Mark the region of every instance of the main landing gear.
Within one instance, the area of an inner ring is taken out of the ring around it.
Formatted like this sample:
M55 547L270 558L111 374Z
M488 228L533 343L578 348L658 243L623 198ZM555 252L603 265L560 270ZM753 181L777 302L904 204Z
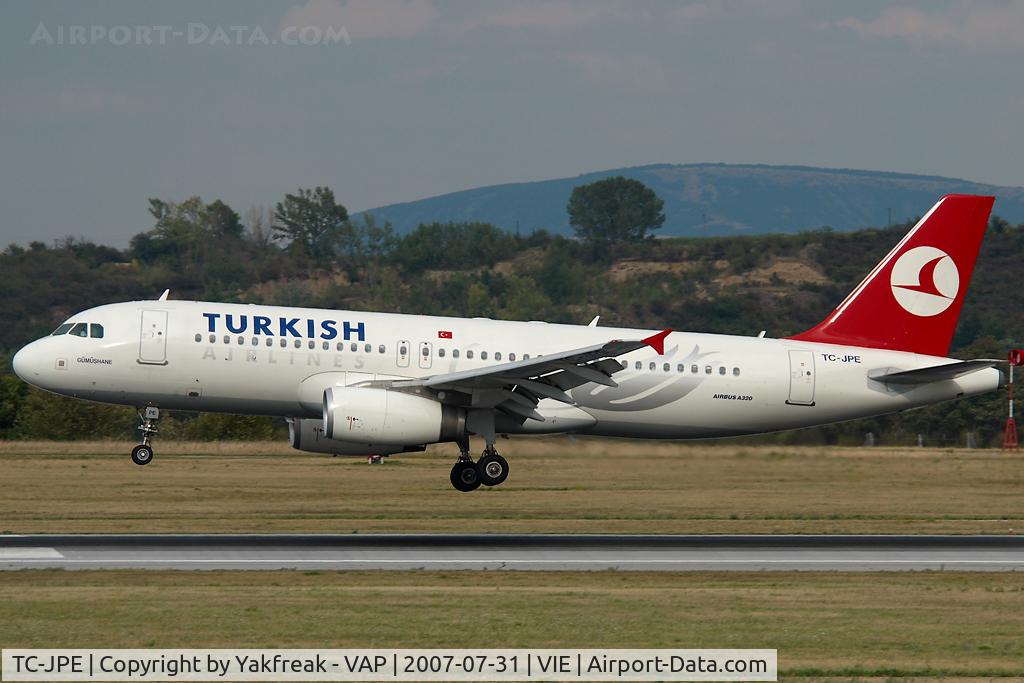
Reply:
M508 462L496 452L493 444L488 445L478 461L474 463L469 453L469 447L468 438L459 442L460 454L459 458L451 470L450 479L454 488L463 492L473 491L482 485L489 486L496 486L504 482L508 476L509 468Z
M137 465L143 466L149 464L154 456L154 452L150 442L157 433L156 423L159 419L159 408L152 406L148 406L140 416L142 423L138 428L142 435L142 443L133 448L131 454L131 460Z

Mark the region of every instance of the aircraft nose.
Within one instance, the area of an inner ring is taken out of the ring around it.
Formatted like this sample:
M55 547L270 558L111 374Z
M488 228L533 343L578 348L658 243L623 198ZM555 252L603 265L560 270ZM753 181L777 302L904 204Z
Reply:
M39 369L38 349L32 347L36 345L33 343L27 345L18 351L12 360L12 367L15 374L24 381L32 383L34 379L38 381Z

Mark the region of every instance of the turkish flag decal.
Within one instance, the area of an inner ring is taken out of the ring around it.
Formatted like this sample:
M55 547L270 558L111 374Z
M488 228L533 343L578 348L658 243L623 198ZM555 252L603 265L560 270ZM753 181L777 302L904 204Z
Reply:
M438 338L445 339L453 339L453 332L446 330L438 330Z

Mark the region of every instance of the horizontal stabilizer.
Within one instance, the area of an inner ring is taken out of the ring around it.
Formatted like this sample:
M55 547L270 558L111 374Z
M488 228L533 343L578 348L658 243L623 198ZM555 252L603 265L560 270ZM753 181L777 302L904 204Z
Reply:
M905 371L894 372L871 377L871 379L888 384L913 385L951 380L980 370L992 367L1003 361L992 359L974 359L976 360L963 361Z

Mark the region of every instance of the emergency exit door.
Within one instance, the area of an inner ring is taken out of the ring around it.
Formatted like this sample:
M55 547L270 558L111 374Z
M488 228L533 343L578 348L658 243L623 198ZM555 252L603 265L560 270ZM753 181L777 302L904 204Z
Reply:
M166 355L167 333L167 323L168 313L164 311L144 310L141 315L140 341L138 363L163 365L167 364Z
M419 342L419 351L418 355L419 361L419 367L423 369L429 369L432 364L433 350L431 342Z
M812 351L798 350L789 350L790 368L790 383L788 404L799 405L814 405L815 383L814 356Z
M396 361L398 367L403 368L409 367L409 364L411 352L410 344L408 340L399 340L396 351L397 355Z

